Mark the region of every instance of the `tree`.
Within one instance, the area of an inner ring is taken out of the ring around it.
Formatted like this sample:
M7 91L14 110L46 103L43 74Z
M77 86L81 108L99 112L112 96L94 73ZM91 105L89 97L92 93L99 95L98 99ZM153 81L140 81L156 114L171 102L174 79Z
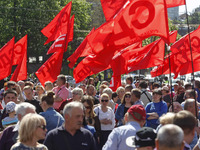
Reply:
M39 55L44 57L43 61L45 61L49 56L46 55L47 50L48 50L52 43L50 43L44 46L44 44L47 39L40 31L59 13L59 11L70 1L60 0L8 0L6 1L0 1L0 35L1 39L0 46L1 47L6 43L14 36L16 37L16 41L23 37L26 34L28 34L28 57L36 57L36 63L40 62L39 61ZM83 0L73 0L72 14L75 14L75 28L74 40L71 45L75 45L68 48L75 50L78 45L76 42L78 41L79 37L85 37L86 35L92 27L90 26L91 20L90 14L91 8L91 4ZM79 32L83 30L87 32ZM66 61L66 59L63 60Z

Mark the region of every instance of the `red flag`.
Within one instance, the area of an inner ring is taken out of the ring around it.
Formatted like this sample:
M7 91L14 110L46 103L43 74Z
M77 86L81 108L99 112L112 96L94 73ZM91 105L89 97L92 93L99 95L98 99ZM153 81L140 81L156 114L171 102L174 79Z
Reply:
M65 50L64 49L64 47L66 39L66 34L64 34L60 36L55 40L57 41L54 41L54 42L51 46L47 52L47 55L53 53L61 51Z
M64 51L60 51L62 52L55 52L42 66L38 69L36 73L35 73L42 85L44 85L45 82L48 81L54 82L57 78L57 77L60 73L62 64L63 56Z
M172 71L175 75L174 79L175 78L179 75L178 74L182 75L187 73L191 73L191 67L189 67L191 64L191 56L189 42L189 35L187 34L178 41L174 43L171 47L172 54L169 55L170 59L171 73ZM194 59L194 70L197 70L198 72L198 62L200 49L199 44L200 46L200 36L199 38L200 32L200 27L199 25L198 29L190 33L191 43L193 59ZM160 75L164 73L169 73L169 58L166 58L163 65L160 66L156 69L151 72L152 76L156 76Z
M74 34L74 20L75 16L74 14L71 18L69 25L69 26L68 30L69 28L68 35L69 33L68 38L67 42L71 42L73 40ZM68 44L67 43L67 45L68 45Z
M15 56L16 57L20 57L18 58L19 60L17 64L18 64L18 65L15 70L10 80L13 81L26 80L27 78L27 35L26 35L18 41L15 45L14 50L14 59L12 60L16 60Z
M121 85L121 75L119 76L115 76L113 75L110 82L109 88L110 88L114 91L116 91L118 87L122 86Z
M12 66L13 55L14 49L15 38L14 36L11 40L0 49L0 80L1 80L7 77L11 74Z
M69 2L58 14L46 27L41 30L41 31L43 34L44 35L48 38L46 42L44 43L47 44L52 41L56 40L60 35L65 34L67 33L68 29L68 25L69 23L71 10L72 2Z
M24 56L24 52L27 51L27 35L24 36L24 37L20 39L16 44L15 42L14 49L13 60L13 64L11 65L18 65L22 60Z
M185 0L166 0L166 2L167 8L180 6L181 5L186 5L186 4Z
M106 18L106 21L108 21L112 19L122 8L128 0L101 0L101 3L105 18Z
M67 47L69 42L73 40L73 36L74 22L74 15L73 15L70 22L69 26L71 27L67 28L71 30L68 31L67 38L66 40L66 34L64 34L58 37L56 40L49 49L47 53L47 55L51 53L53 53L61 50L62 52L63 48L66 52L67 48L65 47Z
M89 55L92 54L92 50L89 44L88 45L87 36L83 41L71 56L67 58L69 59L66 59L70 61L71 62L67 65L71 68L73 68L73 66L74 66L76 62L79 57L84 57ZM92 34L93 33L95 29L93 28L89 34L88 35Z
M92 34L88 36L88 40L93 50L93 54L97 54L104 50L111 52L117 50L122 49L132 44L142 40L151 36L159 36L163 38L169 44L169 36L168 23L167 10L165 4L165 0L134 0L122 11L111 21L106 23L100 27Z
M111 66L112 69L116 77L117 76L121 76L123 74L127 73L127 64L128 60L132 57L139 55L137 54L142 52L141 43L138 42L138 43L132 45L122 50L116 54L115 55L112 59Z
M102 64L100 64L95 60L99 59L95 56L97 55L90 55L88 56L81 61L74 70L73 73L73 75L76 81L76 83L78 83L84 80L87 76L92 76L90 75L96 74L104 70L106 70L110 68L110 66L106 66Z
M164 52L165 46L164 40L160 39L154 42L153 43L151 47L148 47L146 53L141 54L134 58L134 56L132 59L128 60L128 62L127 66L128 72L131 72L137 70L145 69L160 65L161 64L162 64L164 60L164 56L165 50ZM170 36L169 39L170 43L174 43L176 40L177 35L177 31L172 31L174 32L170 32ZM149 48L151 49L148 49Z
M165 45L164 41L160 39L161 40L159 40L155 42L154 43L150 49L147 49L147 52L140 55L136 57L129 60L128 59L128 63L127 67L129 73L130 72L137 70L146 69L152 67L157 66L163 63L164 59L164 55L165 51L164 52L165 46Z
M189 34L186 35L181 38L181 39L174 43L171 47L171 51L174 53L176 53L180 51L190 50L189 38ZM200 36L199 38L200 32L200 25L198 28L190 33L190 37L191 43L192 51L198 51L200 44Z
M176 53L169 53L171 54L167 56L163 64L159 66L155 69L151 71L151 75L152 77L159 76L163 74L167 74L171 73L169 71L169 58L170 60L171 72L175 74L174 78L177 78L178 74L180 74L181 70L182 70L184 69L187 73L188 68L183 67L185 66L189 67L188 66L188 63L191 64L190 53L190 51L180 51ZM199 58L199 54L196 53L196 58Z

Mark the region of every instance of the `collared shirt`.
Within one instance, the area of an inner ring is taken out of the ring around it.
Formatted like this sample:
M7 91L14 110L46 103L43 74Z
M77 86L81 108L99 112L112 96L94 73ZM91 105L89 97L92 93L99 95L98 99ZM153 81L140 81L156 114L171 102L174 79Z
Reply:
M143 105L141 106L145 107L143 102L140 100L137 101L133 104L136 105Z
M44 142L45 145L47 146L48 150L65 150L69 149L74 150L97 150L96 143L92 134L88 130L81 127L79 131L78 129L77 132L72 136L69 132L65 130L64 126L60 126L59 128L54 129L48 133Z
M191 150L191 148L189 144L185 142L183 143L185 143L184 148L184 150Z
M54 91L55 95L60 97L61 98L63 99L61 100L67 100L69 97L69 91L66 87L65 85L60 86L62 87L58 87L58 86L53 88L53 93Z
M129 121L126 125L118 127L118 128L113 129L113 130L110 134L107 141L103 147L103 149L101 150L134 150L134 148L132 147L127 146L126 143L126 139L131 136L134 136L139 129L141 128L139 124L139 123L132 121L130 123Z
M64 121L64 117L63 119L62 115L55 111L56 110L52 107L48 108L45 112L41 112L40 115L44 117L46 121L47 126L46 127L48 132L53 129L62 125Z

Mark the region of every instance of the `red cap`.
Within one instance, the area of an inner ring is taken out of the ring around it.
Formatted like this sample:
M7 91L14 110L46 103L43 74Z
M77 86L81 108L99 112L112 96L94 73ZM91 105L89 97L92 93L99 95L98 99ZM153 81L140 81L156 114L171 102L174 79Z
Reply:
M135 105L131 106L128 110L128 114L129 112L133 117L134 119L138 121L145 120L146 118L146 113L145 108L141 105ZM134 112L140 114L142 118L140 119L139 119L134 116Z

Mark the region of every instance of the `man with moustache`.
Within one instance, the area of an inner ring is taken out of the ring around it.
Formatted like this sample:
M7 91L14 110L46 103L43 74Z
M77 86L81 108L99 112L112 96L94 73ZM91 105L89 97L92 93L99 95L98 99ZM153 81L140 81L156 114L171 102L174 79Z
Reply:
M52 130L48 133L44 142L45 145L47 146L48 150L64 150L68 149L75 150L97 150L95 140L92 134L86 129L82 128L83 122L84 112L84 108L82 103L78 102L71 102L67 104L66 104L63 111L65 122L63 125L58 128Z

